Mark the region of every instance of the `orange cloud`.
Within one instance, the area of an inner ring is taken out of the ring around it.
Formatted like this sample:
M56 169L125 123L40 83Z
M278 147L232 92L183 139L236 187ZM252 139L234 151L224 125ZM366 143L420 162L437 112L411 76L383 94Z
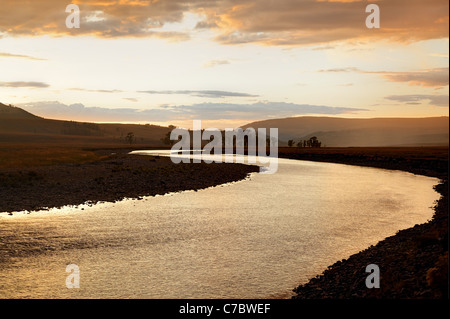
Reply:
M3 0L0 9L0 33L15 36L29 36L52 35L60 36L69 35L75 36L82 35L94 35L100 37L154 37L181 40L189 39L189 33L159 30L165 23L181 21L184 12L189 10L182 1L132 0L120 0L116 1L106 0L84 0L72 1L80 7L81 28L77 29L67 29L65 22L68 15L65 11L67 3L56 0L31 1L23 0Z
M341 73L354 72L366 74L375 74L380 75L384 78L392 82L402 82L407 83L414 86L433 87L437 88L442 87L449 85L449 68L440 68L426 69L418 71L404 72L397 72L375 71L365 71L358 68L352 67L347 67L343 68L339 68L323 70L319 70L318 72L323 73Z
M381 29L366 29L365 20L368 14L364 8L375 1L337 1L293 0L275 1L266 0L254 1L240 1L241 5L228 8L224 6L220 7L220 13L213 12L214 21L218 20L223 32L217 36L216 40L223 43L237 43L256 42L272 45L296 45L326 43L334 41L354 39L385 39L395 41L407 42L448 37L448 7L448 0L431 0L427 1L411 0L382 0L376 1L381 13ZM252 6L244 6L245 2L255 4Z
M411 85L429 87L441 87L449 85L449 68L438 68L436 69L431 69L423 71L413 72L400 72L386 73L382 76L390 81L397 82L405 82Z
M448 13L449 5L447 0L379 0L375 1L357 0L201 0L79 0L72 1L81 8L81 29L67 29L65 25L66 14L65 9L66 3L56 0L29 1L25 0L2 0L0 11L0 33L12 35L94 35L100 37L155 37L182 40L190 39L189 31L171 32L162 31L161 27L168 23L180 22L188 11L204 16L195 29L210 28L217 32L216 41L227 44L242 43L259 43L271 45L304 45L326 43L342 40L367 39L382 39L407 42L448 37ZM365 20L368 14L364 11L367 4L375 2L380 7L381 17L381 29L366 29Z
M18 58L31 60L40 61L45 61L46 59L30 56L29 55L13 54L4 52L0 52L0 58Z

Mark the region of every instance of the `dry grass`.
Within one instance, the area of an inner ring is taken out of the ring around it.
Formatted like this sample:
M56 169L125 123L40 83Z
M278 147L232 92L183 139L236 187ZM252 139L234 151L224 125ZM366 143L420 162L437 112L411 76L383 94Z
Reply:
M107 158L112 152L121 153L125 153L135 149L163 149L163 147L152 145L135 144L131 145L127 144L120 145L104 143L89 144L63 143L31 144L26 143L18 144L12 144L0 143L0 169L21 169L25 168L69 163L78 164L97 161Z
M59 164L66 163L83 163L95 161L101 159L101 157L93 151L80 149L59 147L41 148L31 147L33 148L13 147L2 147L0 150L0 169L16 169Z

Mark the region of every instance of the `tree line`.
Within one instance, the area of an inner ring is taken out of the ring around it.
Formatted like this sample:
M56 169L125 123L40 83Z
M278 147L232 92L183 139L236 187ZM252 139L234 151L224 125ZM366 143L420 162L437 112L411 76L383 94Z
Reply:
M312 136L310 139L306 140L300 140L299 142L295 143L295 141L291 139L291 140L288 141L288 145L289 147L293 147L295 145L300 148L319 148L322 146L322 142L320 142L316 136Z

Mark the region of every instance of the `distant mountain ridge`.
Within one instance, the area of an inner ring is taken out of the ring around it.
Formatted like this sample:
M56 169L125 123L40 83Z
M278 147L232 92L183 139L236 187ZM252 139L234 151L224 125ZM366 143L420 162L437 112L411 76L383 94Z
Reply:
M449 144L449 117L407 118L383 118L361 119L353 119L329 117L291 117L293 118L278 119L259 121L247 124L243 128L251 127L256 128L278 128L280 143L285 143L289 140L299 141L315 136L322 142L322 145L330 147L355 147L398 146L441 146Z
M449 117L407 118L388 118L354 119L331 117L319 117L305 116L252 122L242 127L244 129L249 127L256 128L278 128L280 145L285 145L290 138L296 142L315 136L322 142L322 146L332 147L421 146L449 146ZM124 124L103 124L45 119L34 115L20 108L0 103L0 142L6 142L27 143L31 142L42 143L54 142L63 143L108 143L112 144L125 143L127 134L133 132L135 143L159 146L165 145L160 141L171 128L152 125Z

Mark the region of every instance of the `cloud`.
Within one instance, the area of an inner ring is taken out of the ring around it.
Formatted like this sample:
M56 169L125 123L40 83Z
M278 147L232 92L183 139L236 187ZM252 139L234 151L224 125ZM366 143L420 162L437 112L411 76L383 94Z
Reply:
M326 69L320 70L317 72L324 73L339 73L356 72L364 72L357 68L353 67L347 67L345 68L340 68Z
M75 88L70 88L69 90L79 91L95 93L119 93L123 92L123 91L115 89L113 90L97 89L93 89Z
M104 38L127 37L154 37L178 41L190 39L189 33L184 32L161 30L165 24L182 21L184 12L189 11L191 4L185 4L182 0L158 1L154 0L142 1L138 0L134 1L124 0L117 1L109 0L81 0L74 2L80 7L80 28L70 29L66 27L66 19L70 14L65 12L67 4L58 0L29 1L25 0L3 0L0 9L0 33L18 36L61 35L77 36L82 35L91 35Z
M202 66L207 68L214 67L220 65L226 65L231 63L227 60L212 60L207 62Z
M246 93L233 92L213 90L166 90L158 91L151 90L147 91L138 91L138 93L157 94L165 94L170 95L174 94L178 95L190 95L194 96L212 98L235 97L255 97L259 96Z
M250 104L212 103L203 103L188 105L167 105L157 108L148 109L122 108L117 109L94 107L86 107L81 103L68 105L55 101L38 102L30 103L18 105L30 112L43 117L71 120L78 120L104 122L134 122L138 121L157 122L188 120L196 119L205 120L222 120L235 119L252 120L287 117L306 114L327 114L331 115L355 113L361 111L368 111L367 109L363 109L302 104L298 104L281 102L261 102Z
M50 85L46 83L40 82L31 82L17 81L15 82L0 82L0 87L18 88L22 88L26 87L31 88L45 88L50 87Z
M76 0L81 10L81 29L66 29L65 20L68 15L65 11L66 3L56 0L29 1L25 0L3 0L0 9L0 33L15 35L91 35L108 38L115 37L156 37L174 40L188 40L193 32L209 29L217 33L215 40L225 44L248 43L258 43L270 45L307 45L354 39L369 39L407 42L448 37L448 11L449 5L447 0L376 0L381 12L381 29L366 29L365 20L368 14L364 9L370 1L285 0L281 1L265 0L91 0ZM167 31L163 26L183 21L186 13L193 13L200 17L196 25L189 30Z
M428 95L419 94L415 95L393 95L385 97L385 99L401 102L405 103L409 105L418 105L422 104L423 101L428 101L430 105L442 107L448 107L449 105L449 96L447 95Z
M358 68L352 67L347 67L345 68L336 68L332 69L320 70L317 72L324 73L342 73L353 72L367 74L375 74L379 75L392 82L403 82L407 83L411 85L429 87L441 87L449 85L449 68L441 68L427 69L418 71L402 72L373 71L365 71Z
M393 82L405 82L411 85L421 86L428 87L441 87L449 85L449 68L438 68L434 69L430 69L416 72L385 72L381 73L383 77Z
M111 108L87 107L80 103L71 104L69 105L56 101L44 101L38 102L19 104L18 106L36 115L47 118L56 119L85 121L108 122L160 121L166 121L170 119L170 113L161 112L161 109L144 110L129 108L119 108L115 109Z
M322 45L324 46L319 46L312 49L315 51L330 50L335 49L335 46L329 45Z
M214 29L219 27L217 23L215 21L209 20L211 21L201 21L196 24L195 29Z
M343 84L338 84L338 86L347 87L353 86L355 84L351 83L345 83Z
M367 109L363 109L314 105L279 102L258 102L250 104L216 103L202 103L190 105L184 105L169 107L175 113L180 113L189 118L195 118L211 120L224 119L249 119L272 118L279 118L305 114L327 114L331 115L346 114L362 111L368 111Z
M447 59L449 58L449 54L447 53L448 54L440 53L431 53L430 56L437 57L445 58Z
M159 90L161 91L153 90L149 90L145 91L137 91L137 93L153 94L176 95L187 95L200 97L213 98L236 97L258 97L258 95L254 95L246 93L234 92L215 90ZM68 90L80 91L84 92L97 93L122 93L125 91L114 89L109 90L107 89L96 89L74 88L69 88ZM128 99L133 101L136 99Z
M46 59L39 58L31 56L25 55L13 54L4 52L0 52L0 57L11 58L19 58L31 60L41 61L45 61Z
M124 98L122 99L127 100L133 102L138 102L138 99L134 98Z
M407 42L448 37L448 1L442 0L419 1L395 0L382 0L376 1L381 10L381 29L366 29L365 20L368 14L364 11L369 1L331 1L297 0L274 1L270 0L252 1L229 1L234 5L220 7L210 11L210 16L223 31L215 40L227 44L256 42L271 45L304 45L328 43L336 41L360 39L388 40L393 41Z

